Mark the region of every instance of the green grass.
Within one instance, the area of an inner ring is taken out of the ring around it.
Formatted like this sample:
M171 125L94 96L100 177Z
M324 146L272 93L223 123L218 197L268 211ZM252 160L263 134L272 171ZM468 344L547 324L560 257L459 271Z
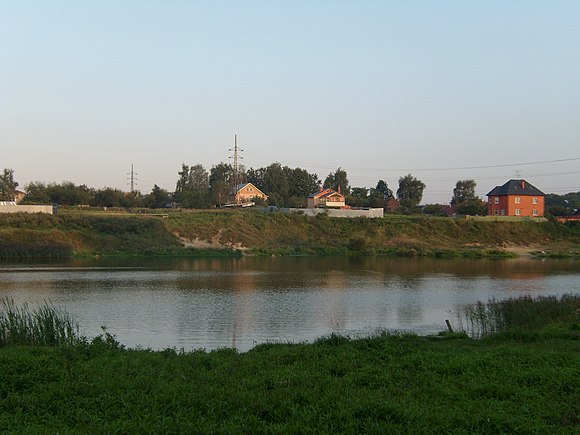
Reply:
M16 305L13 299L4 298L0 300L0 346L7 345L47 345L52 346L77 343L80 339L78 325L69 314L45 302L42 306L31 308L26 303L21 306Z
M547 251L554 255L565 252L577 252L580 245L580 225L559 224L555 222L487 222L435 217L390 215L379 219L349 219L331 218L323 214L313 217L296 214L269 213L253 210L205 210L201 211L167 211L167 219L145 214L67 211L54 215L0 214L0 259L102 255L172 255L209 256L213 250L216 256L239 255L239 249L254 255L376 255L451 258L457 257L478 258L503 258L515 255L506 250L506 246L530 246L530 250ZM204 247L197 250L185 250L183 240Z
M580 429L580 344L575 316L559 315L560 309L541 309L542 325L555 322L577 334L543 336L531 341L526 334L496 335L494 339L474 340L462 334L438 337L420 337L412 335L381 335L357 340L334 334L310 344L263 344L242 355L233 350L181 352L171 349L155 352L149 350L124 348L107 332L91 340L82 339L73 345L43 346L0 345L0 433L388 433L577 433ZM537 310L527 309L527 318L539 315ZM556 305L569 305L567 299L554 301ZM523 322L533 329L538 323Z
M492 299L486 303L479 302L467 308L460 318L461 323L465 322L467 333L471 336L481 338L490 336L494 334L525 336L529 334L537 335L539 334L571 331L574 336L580 336L576 331L580 331L580 295L568 294L560 297L552 296L541 296L534 298L527 296L502 300Z

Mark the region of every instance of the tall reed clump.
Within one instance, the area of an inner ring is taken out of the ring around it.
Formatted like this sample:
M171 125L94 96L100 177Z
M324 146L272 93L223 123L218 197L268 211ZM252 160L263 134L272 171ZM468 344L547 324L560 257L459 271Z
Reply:
M43 345L54 346L77 343L80 339L78 323L65 311L51 305L47 302L40 306L32 308L26 303L21 306L17 306L12 298L1 298L0 303L0 345Z
M537 330L549 325L571 325L577 327L580 320L580 295L574 294L565 294L560 297L554 296L539 296L534 298L526 296L504 300L498 300L494 298L485 303L479 301L475 304L468 307L463 314L463 319L466 323L466 331L471 337L482 338L494 333L511 332L527 332Z

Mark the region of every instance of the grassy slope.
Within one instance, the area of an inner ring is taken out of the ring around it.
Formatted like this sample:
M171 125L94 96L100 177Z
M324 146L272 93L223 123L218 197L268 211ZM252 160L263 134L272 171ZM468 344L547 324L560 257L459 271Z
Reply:
M2 251L0 258L35 256L50 255L55 252L62 255L89 254L159 251L178 248L182 245L168 232L161 219L135 216L104 216L85 214L75 215L61 214L55 216L36 214L38 215L14 214L12 215L0 215L0 247Z
M177 354L173 351L117 350L91 345L74 348L22 347L0 348L0 432L53 433L127 433L292 432L401 433L571 433L580 430L580 341L573 338L546 338L529 341L502 339L478 341L467 339L439 339L387 336L353 341L332 336L314 344L262 345L243 355L230 350Z
M41 215L0 215L0 257L53 256L72 254L100 254L162 252L176 253L183 241L211 243L214 248L244 248L254 253L301 254L347 254L353 252L371 254L433 255L442 252L463 252L479 254L488 250L502 249L508 245L526 246L530 249L546 249L566 251L580 248L580 225L546 223L538 224L530 222L509 223L481 222L443 218L392 216L381 219L333 219L326 216L306 217L294 214L269 214L253 211L202 211L198 212L171 212L168 219L143 215L92 213L62 213L55 216Z
M419 254L431 254L438 250L481 251L487 249L502 249L507 245L547 248L568 250L580 248L580 226L566 226L550 223L517 222L480 222L445 218L390 216L383 219L335 219L324 216L308 217L292 214L267 214L256 212L199 212L175 214L167 222L171 230L185 239L218 242L222 244L247 247L255 252L292 253L338 253L352 251L372 253L387 253L397 249L400 253Z

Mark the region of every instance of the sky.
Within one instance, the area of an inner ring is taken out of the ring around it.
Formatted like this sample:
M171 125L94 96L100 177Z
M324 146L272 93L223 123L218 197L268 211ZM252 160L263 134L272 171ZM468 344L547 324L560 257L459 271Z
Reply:
M576 0L523 1L363 0L162 1L142 0L0 0L0 168L11 168L21 188L34 181L63 182L129 190L128 175L133 164L139 190L147 194L154 184L173 192L182 163L203 165L207 170L221 162L229 162L236 134L244 166L258 168L274 162L315 172L322 179L339 167L346 170L352 187L374 187L381 178L396 192L399 177L410 173L426 184L423 203L449 203L456 180L475 179L480 197L511 178L523 178L546 193L580 192L580 2Z

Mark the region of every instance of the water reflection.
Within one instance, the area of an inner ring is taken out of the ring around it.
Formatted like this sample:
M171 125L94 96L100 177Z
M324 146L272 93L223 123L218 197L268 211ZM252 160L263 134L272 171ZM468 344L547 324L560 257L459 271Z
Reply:
M468 304L493 297L503 298L523 294L559 294L580 291L580 263L572 261L541 261L525 259L503 261L364 258L248 258L234 259L128 259L76 260L64 263L24 264L0 264L0 296L9 295L19 302L40 302L47 300L64 307L78 318L84 333L91 336L99 333L101 325L105 325L126 345L158 348L173 347L189 349L233 346L245 351L257 343L272 341L298 341L311 340L334 331L349 333L370 333L382 329L411 330L421 333L433 333L443 329L445 320Z

